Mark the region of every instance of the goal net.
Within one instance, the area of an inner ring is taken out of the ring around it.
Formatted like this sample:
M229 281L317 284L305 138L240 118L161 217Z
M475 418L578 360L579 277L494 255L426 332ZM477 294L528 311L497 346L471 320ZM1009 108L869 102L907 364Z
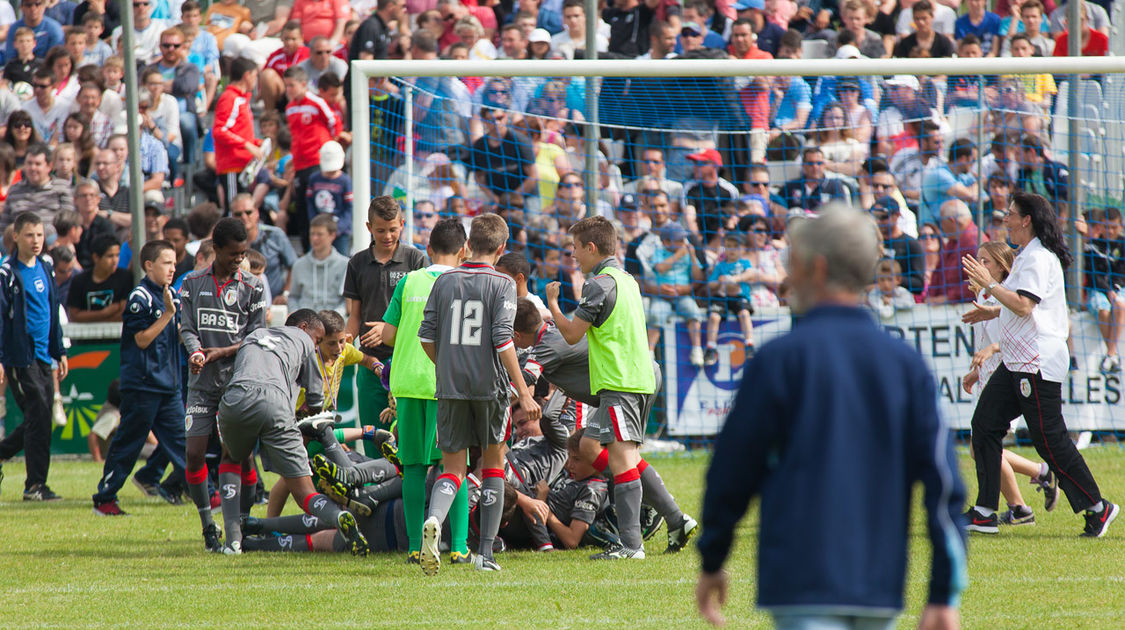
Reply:
M1125 430L1120 365L1114 357L1120 328L1125 326L1125 296L1116 296L1125 269L1120 210L1125 184L1125 58L1044 58L730 61L701 58L652 61L365 61L352 63L355 206L364 209L372 196L391 195L405 208L407 239L424 248L428 231L438 219L496 212L512 227L511 251L523 254L531 266L527 289L542 298L547 282L561 281L563 311L576 309L583 281L565 230L582 216L604 215L618 226L619 256L644 289L651 348L664 373L662 396L647 428L674 436L708 436L721 427L747 360L757 348L790 328L785 275L787 222L836 199L870 211L885 235L885 252L868 296L872 316L923 354L934 370L944 414L954 427L968 428L975 397L963 387L973 354L981 348L973 329L960 319L974 297L960 271L960 257L990 240L1005 243L1006 196L1017 189L1041 193L1054 202L1077 261L1067 274L1073 368L1063 390L1068 424L1074 429ZM356 249L365 246L364 211L356 212ZM592 125L597 144L583 139Z

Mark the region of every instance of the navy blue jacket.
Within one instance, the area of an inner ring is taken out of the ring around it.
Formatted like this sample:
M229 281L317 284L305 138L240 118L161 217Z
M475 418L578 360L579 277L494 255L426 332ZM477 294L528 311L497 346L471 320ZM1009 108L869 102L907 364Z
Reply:
M736 525L754 496L761 495L758 600L760 607L791 613L892 615L901 610L907 559L912 487L921 480L933 553L929 603L955 606L967 581L964 524L960 510L965 497L948 428L937 415L935 380L914 348L889 336L860 308L828 306L811 310L790 333L764 345L748 365L730 414L718 439L706 482L699 547L704 572L718 571L728 555Z
M146 275L129 295L122 318L122 327L120 353L120 387L122 391L142 391L163 394L180 394L182 348L178 332L179 314L174 315L173 320L159 333L148 347L142 350L135 341L135 335L153 325L165 310L162 287L157 286ZM177 296L176 303L179 309Z
M32 341L27 333L25 290L22 277L15 265L16 256L13 256L0 265L0 364L10 367L30 367L36 358ZM61 323L59 317L59 299L54 278L53 266L49 258L41 256L40 260L49 279L48 298L51 317L48 345L48 354L57 361L65 356Z

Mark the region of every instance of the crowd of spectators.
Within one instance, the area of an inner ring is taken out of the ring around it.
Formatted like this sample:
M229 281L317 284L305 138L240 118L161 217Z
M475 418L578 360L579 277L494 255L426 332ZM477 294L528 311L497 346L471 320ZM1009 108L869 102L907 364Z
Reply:
M310 272L332 279L352 245L351 128L345 88L350 59L582 59L592 39L600 57L620 59L750 59L1027 56L1066 55L1066 7L1051 0L842 0L839 4L767 0L615 0L601 3L597 32L588 34L583 0L215 0L134 0L132 4L141 134L139 155L130 155L125 137L123 29L117 3L107 1L21 0L18 9L0 0L3 79L0 90L0 231L28 208L44 217L61 284L86 273L66 302L85 322L113 318L119 292L109 260L126 269L131 259L129 189L140 185L146 201L146 233L174 239L181 273L206 262L204 243L216 218L229 213L247 224L274 302L286 303L294 291L331 298ZM664 322L685 319L695 365L714 362L715 314L734 316L785 303L785 221L838 199L871 210L884 233L888 261L880 274L896 279L876 302L904 305L901 287L916 302L943 303L969 300L957 260L981 239L1001 237L1007 194L1018 189L1045 194L1067 216L1068 172L1050 155L1050 111L1058 88L1051 74L989 77L753 77L717 80L664 106L643 100L657 90L687 83L602 82L605 113L650 110L651 124L602 127L593 208L584 183L585 82L579 78L469 76L371 79L369 152L375 193L413 200L414 244L422 249L438 216L470 217L486 209L501 213L513 228L512 250L529 258L533 292L559 279L563 305L576 306L582 283L565 229L586 215L606 215L619 225L621 255L648 294L650 341L655 348ZM1082 54L1107 54L1111 2L1082 1ZM413 89L412 165L405 165L405 92ZM191 178L199 205L175 208L172 191ZM130 182L128 160L139 159L143 181ZM752 348L753 329L745 324L741 333ZM723 108L719 119L698 121Z

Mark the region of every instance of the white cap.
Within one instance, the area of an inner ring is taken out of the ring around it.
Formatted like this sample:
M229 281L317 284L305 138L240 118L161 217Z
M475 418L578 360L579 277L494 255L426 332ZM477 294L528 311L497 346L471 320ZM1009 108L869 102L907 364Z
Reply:
M884 83L888 86L895 86L908 87L914 90L920 90L920 84L917 78L912 75L895 75Z
M321 148L319 154L321 171L326 172L340 170L344 167L345 155L344 150L338 142L334 141L327 141Z
M864 58L860 51L855 45L848 44L838 48L835 55L835 59L841 59Z
M551 43L551 38L550 34L547 30L540 28L535 28L530 34L528 39L529 43L534 43L538 42L547 43Z

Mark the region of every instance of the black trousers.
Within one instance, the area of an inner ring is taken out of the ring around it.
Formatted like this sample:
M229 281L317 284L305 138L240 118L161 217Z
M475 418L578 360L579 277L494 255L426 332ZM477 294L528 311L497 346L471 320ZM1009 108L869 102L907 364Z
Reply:
M1084 459L1069 437L1062 413L1061 383L1044 380L1040 374L1011 372L1002 363L992 375L982 392L972 419L972 439L978 484L977 506L996 510L1000 501L1002 442L1012 420L1022 414L1026 422L1032 442L1037 452L1058 478L1059 484L1075 513L1093 506L1101 500L1100 491Z
M290 214L287 232L290 236L298 236L301 240L302 245L307 252L310 247L308 234L311 219L306 196L310 177L319 170L319 166L312 166L295 172L292 183L293 191L292 199L294 203L294 211Z
M28 367L5 367L5 374L12 394L25 419L0 444L0 460L7 460L23 450L26 462L26 473L25 490L46 482L49 472L52 431L52 407L55 390L51 364L36 360Z

